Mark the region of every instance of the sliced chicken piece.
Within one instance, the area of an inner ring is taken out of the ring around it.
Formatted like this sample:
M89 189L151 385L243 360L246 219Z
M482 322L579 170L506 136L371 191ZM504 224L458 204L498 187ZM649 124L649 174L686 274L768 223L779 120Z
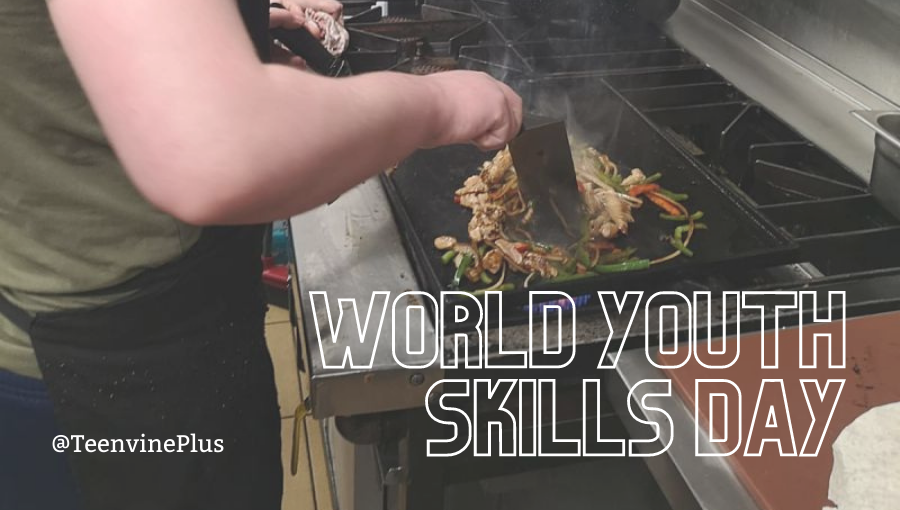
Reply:
M634 168L636 169L632 169L631 173L628 177L623 180L622 185L623 187L627 188L631 186L639 184L646 180L646 176L640 169Z
M463 187L456 191L456 195L462 195L474 193L486 193L489 191L487 186L482 179L480 175L474 175L466 179Z
M457 244L457 239L453 237L449 236L440 236L434 240L434 245L436 249L443 251L451 250L455 248Z
M482 169L481 177L484 182L489 185L497 184L503 181L508 171L512 169L512 157L507 147L496 154L493 160Z
M482 258L482 264L485 270L486 270L492 274L497 274L502 267L503 261L503 255L498 249L492 249L485 254Z
M485 193L474 193L460 196L460 205L467 208L475 210L483 207L490 202L489 195Z

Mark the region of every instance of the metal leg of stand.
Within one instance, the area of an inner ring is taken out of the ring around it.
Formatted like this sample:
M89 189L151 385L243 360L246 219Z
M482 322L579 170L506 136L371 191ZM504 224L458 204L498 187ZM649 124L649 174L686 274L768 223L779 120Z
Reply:
M400 448L401 458L405 459L403 464L407 467L405 489L400 496L401 502L398 508L404 510L444 510L444 478L443 474L444 464L442 458L427 458L426 453L427 440L439 437L439 425L428 416L424 409L410 411L408 432L406 437L401 443Z

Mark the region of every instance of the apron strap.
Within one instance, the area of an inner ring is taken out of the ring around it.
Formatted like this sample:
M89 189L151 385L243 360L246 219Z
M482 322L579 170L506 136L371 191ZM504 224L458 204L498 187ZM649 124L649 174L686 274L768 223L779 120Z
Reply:
M264 226L242 226L240 227L208 227L203 230L201 237L184 256L157 268L147 270L129 280L103 290L107 294L127 294L132 291L145 290L160 291L171 286L188 272L199 270L212 259L223 256L223 252L237 257L242 250L256 253L255 260L259 259L258 248ZM0 291L0 314L26 333L30 333L34 322L33 315L11 302Z

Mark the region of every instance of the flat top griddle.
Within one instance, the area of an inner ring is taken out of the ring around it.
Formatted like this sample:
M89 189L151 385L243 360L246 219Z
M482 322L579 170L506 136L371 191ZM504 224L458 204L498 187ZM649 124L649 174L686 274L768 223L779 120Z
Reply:
M788 235L756 212L745 199L677 149L624 99L599 79L574 79L570 80L537 80L529 85L524 95L527 104L538 105L538 113L546 115L567 112L568 131L578 139L607 154L623 168L642 168L648 175L659 172L663 175L660 184L673 191L691 195L686 204L690 211L704 210L708 231L698 231L691 245L695 257L681 257L645 271L597 276L563 283L536 283L528 290L557 290L584 297L578 304L586 304L598 290L643 290L697 275L790 262L795 258L798 249ZM455 268L441 263L441 252L433 248L433 240L440 235L451 235L463 241L468 240L467 228L472 212L454 203L454 193L468 176L475 174L482 163L493 156L469 146L453 146L416 152L382 180L423 290L436 295L445 290L452 279ZM674 251L664 237L671 234L677 223L659 219L660 210L648 201L643 207L634 211L635 221L629 233L616 241L619 246L637 248L637 258L656 259ZM527 320L528 291L522 288L526 275L507 275L507 282L516 283L517 290L504 293L504 322ZM464 285L463 290L473 290L478 287Z

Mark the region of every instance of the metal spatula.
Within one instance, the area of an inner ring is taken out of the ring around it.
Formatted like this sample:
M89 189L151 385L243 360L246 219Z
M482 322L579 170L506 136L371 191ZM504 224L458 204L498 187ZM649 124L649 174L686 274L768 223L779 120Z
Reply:
M520 188L526 200L534 203L534 219L528 229L536 240L552 244L564 243L568 238L577 237L582 221L582 201L578 189L574 164L564 121L535 116L525 116L521 133L508 145L519 180Z

